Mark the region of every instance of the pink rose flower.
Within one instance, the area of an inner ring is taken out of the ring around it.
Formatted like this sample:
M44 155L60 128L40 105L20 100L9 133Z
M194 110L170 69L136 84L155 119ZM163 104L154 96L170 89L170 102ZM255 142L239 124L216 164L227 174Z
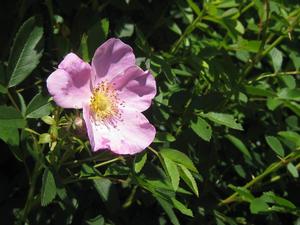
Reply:
M144 71L135 64L135 58L132 48L124 43L119 39L111 38L99 47L94 54L91 65L85 62L73 53L69 53L58 66L58 69L53 72L47 79L47 87L55 102L60 106L64 108L70 108L83 109L83 118L85 122L88 135L93 151L101 149L109 149L113 152L119 154L134 154L140 152L150 145L154 138L156 132L154 127L149 122L141 112L145 111L151 104L152 100L156 94L156 83L153 77L149 71Z

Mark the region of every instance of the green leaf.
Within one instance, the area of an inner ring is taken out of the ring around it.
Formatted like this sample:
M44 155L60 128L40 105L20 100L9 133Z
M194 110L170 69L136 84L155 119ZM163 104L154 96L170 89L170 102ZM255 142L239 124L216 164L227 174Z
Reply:
M234 146L238 149L247 157L251 159L252 157L249 151L242 141L236 137L232 135L229 134L225 136Z
M261 198L257 198L253 200L252 200L250 204L250 209L251 213L256 214L260 213L258 212L263 212L267 211L269 207L267 203Z
M221 18L230 17L232 17L239 14L239 10L236 8L231 8L227 10L222 13Z
M196 122L192 121L191 122L191 127L196 134L204 140L209 142L211 138L212 132L211 126L203 119L200 117L198 117Z
M13 127L9 127L1 128L1 125L0 128L0 139L2 139L5 143L9 145L9 148L16 158L18 160L21 162L22 162L24 152L23 152L21 148L19 148L20 137L19 133L18 128Z
M253 40L248 40L240 38L239 39L237 43L238 44L231 45L231 47L235 49L238 52L242 50L244 50L248 52L248 51L251 52L256 52L258 51L261 44L261 41Z
M299 176L298 170L296 166L295 166L290 162L289 164L288 162L287 168L288 170L294 178L298 178Z
M249 190L243 187L237 187L233 185L230 184L229 187L239 194L239 196L245 200L246 201L250 202L255 199L255 198Z
M105 221L104 217L101 215L97 215L97 216L86 221L87 224L90 225L104 225L106 224Z
M93 56L95 51L100 45L102 43L107 39L107 37L109 29L109 20L105 18L100 21L99 21L95 24L89 29L87 34L87 38L86 43L87 41L87 45L89 57L90 60Z
M272 92L274 91L264 89L262 88L250 86L245 86L245 89L248 94L256 96L271 97L276 97L276 93Z
M157 200L164 210L168 216L170 220L173 225L180 225L180 224L177 217L172 208L172 206L169 202L162 198L158 196L155 196Z
M295 102L290 101L286 101L285 100L284 105L294 112L296 115L300 117L300 105Z
M276 48L273 48L269 53L271 57L273 66L275 72L278 72L281 68L283 60L283 56L281 51Z
M179 164L180 172L180 176L191 189L198 197L199 195L199 193L198 189L197 184L191 172L184 166Z
M35 95L28 105L26 112L26 118L40 118L44 116L49 115L51 111L51 103L48 102L49 98L41 93L37 93L39 94Z
M89 51L87 41L88 37L86 33L83 33L82 38L81 36L80 49L81 55L83 60L86 61L90 61Z
M292 89L286 88L281 89L278 93L278 97L282 99L294 100L295 101L300 101L300 88Z
M155 138L153 142L156 143L170 142L174 142L176 140L175 137L171 134L167 132L157 132Z
M270 97L267 99L267 103L266 104L269 110L273 111L274 110L283 103L283 101L276 98Z
M296 88L296 80L293 76L289 75L284 75L286 76L281 76L279 77L286 85L289 89L293 89Z
M269 191L270 192L266 192L260 197L262 198L266 196L266 197L270 198L278 205L289 208L293 209L297 208L296 207L293 203L286 199L275 195L273 192Z
M160 150L159 153L163 158L167 158L179 164L181 164L183 165L190 170L194 172L198 173L198 171L194 165L192 161L188 156L181 152L177 150L169 148L164 148Z
M281 144L281 143L276 137L272 136L265 136L265 138L267 143L274 152L280 156L284 157L284 150L282 145Z
M180 178L178 168L176 163L175 163L171 160L166 157L164 159L165 166L167 173L170 178L172 186L175 191L178 189Z
M19 144L19 135L18 128L12 127L7 127L4 129L0 128L0 139L1 139L6 143L13 146L18 146Z
M122 38L127 37L131 37L133 35L134 29L134 24L132 23L125 23L121 24L117 27L116 32L117 37Z
M41 204L42 206L46 206L53 201L56 196L56 187L55 180L51 171L47 168L46 170L45 168L42 179L41 199Z
M237 123L233 115L220 113L210 112L206 114L204 114L204 118L205 117L214 122L218 124L226 126L230 128L239 130L243 130L241 124Z
M176 199L174 198L172 198L172 201L175 208L179 210L182 214L192 217L193 217L193 213L191 209L189 209L182 203Z
M143 152L135 156L134 163L134 171L137 173L139 173L142 169L144 167L145 163L147 160L147 155L146 151Z
M296 146L294 147L299 147L300 145L300 135L298 133L291 131L282 131L278 132L279 135L285 139L291 142Z
M26 109L26 105L25 101L23 97L20 93L17 92L17 94L19 101L20 105L19 103L20 107L20 110L23 117L25 117Z
M0 125L1 129L7 127L20 128L24 128L26 123L26 122L22 116L23 115L14 108L10 106L6 106L2 105L0 107Z
M189 5L198 16L202 15L202 13L200 9L196 3L192 0L187 0L187 2Z
M26 21L24 23L17 32L9 58L7 72L9 76L9 80L8 87L12 87L17 85L27 78L36 67L39 63L43 50L41 46L42 42L43 32L43 28L39 25L38 25L35 17L31 17Z

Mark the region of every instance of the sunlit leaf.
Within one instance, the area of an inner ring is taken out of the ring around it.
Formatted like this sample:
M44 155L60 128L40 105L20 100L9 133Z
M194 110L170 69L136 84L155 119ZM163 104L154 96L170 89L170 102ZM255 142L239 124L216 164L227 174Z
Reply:
M192 121L191 122L191 127L196 134L204 140L206 141L210 141L212 133L212 130L210 125L203 119L199 117L198 117L196 122Z
M272 136L267 136L265 137L266 141L273 151L277 154L283 157L284 155L284 151L283 147L280 142L276 137Z
M204 115L204 116L210 120L218 124L226 126L230 128L239 130L243 130L241 124L237 123L236 120L233 115L220 113L210 112Z

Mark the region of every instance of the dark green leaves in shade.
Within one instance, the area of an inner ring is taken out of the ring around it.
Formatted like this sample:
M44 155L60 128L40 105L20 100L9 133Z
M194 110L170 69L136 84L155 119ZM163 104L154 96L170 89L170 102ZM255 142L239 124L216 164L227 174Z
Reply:
M284 156L284 150L282 145L281 144L281 143L276 137L272 136L266 136L265 138L267 143L273 151L277 154L282 157Z
M90 225L105 225L105 220L103 216L101 215L97 215L97 216L86 221L87 224Z
M282 137L285 140L292 144L296 148L300 146L300 136L297 132L291 131L281 131L277 133L279 134L278 135Z
M56 195L56 186L54 177L51 171L48 168L44 170L44 171L42 179L41 198L41 204L42 206L46 206L47 205L53 201Z
M40 118L44 116L49 115L51 110L51 103L49 103L49 97L45 96L41 93L38 93L37 95L33 97L33 98L28 105L26 112L26 117L29 118Z
M109 29L109 22L107 19L103 19L98 21L82 36L80 48L82 56L85 61L91 61L92 58L96 50L107 38L108 33Z
M98 178L93 180L94 186L103 202L105 203L107 209L112 213L117 212L120 207L120 203L117 190L116 189L114 185L109 179L98 177Z
M191 121L191 127L194 132L201 138L206 141L210 141L212 133L212 131L211 127L205 120L198 116L197 121Z
M180 224L176 215L174 212L174 211L171 204L169 204L169 202L162 198L158 197L156 197L157 200L164 210L168 216L173 225L180 225Z
M7 73L9 77L8 87L12 87L17 85L27 78L36 67L39 63L43 50L42 46L43 28L37 21L36 17L32 17L27 20L24 23L20 28L17 33L11 51L8 64Z
M221 113L211 112L208 113L203 115L205 117L213 122L217 124L223 125L230 128L238 130L243 130L241 124L237 123L236 120L233 115Z
M4 105L0 106L0 128L4 128L3 129L7 127L12 128L24 128L26 123L21 113L19 112L14 108L10 106L7 106Z

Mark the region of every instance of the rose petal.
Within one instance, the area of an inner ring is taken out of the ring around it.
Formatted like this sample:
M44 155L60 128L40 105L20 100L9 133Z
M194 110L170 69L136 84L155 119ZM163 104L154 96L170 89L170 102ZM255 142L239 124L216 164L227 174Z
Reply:
M151 125L144 115L138 112L128 111L124 111L122 115L122 119L117 122L114 126L110 124L95 124L91 118L88 105L83 108L83 114L87 129L91 145L94 151L101 149L109 149L113 152L117 154L135 154L142 151L151 144L155 136L156 131L153 125Z
M124 43L118 39L112 38L108 40L97 49L92 60L92 65L95 75L95 82L98 83L104 79L110 81L119 74L124 72L128 67L135 65L135 57L132 48L128 45Z
M60 106L64 108L81 108L84 103L88 102L91 94L90 87L91 68L89 64L81 60L78 56L73 53L69 53L59 65L57 70L56 70L48 77L47 82L47 87L49 92L53 97L55 102Z
M117 77L112 81L117 91L118 89L118 97L124 102L124 106L141 112L146 110L151 104L152 100L156 94L156 83L152 74L148 71L144 71L137 66L132 66L126 70L124 74Z

